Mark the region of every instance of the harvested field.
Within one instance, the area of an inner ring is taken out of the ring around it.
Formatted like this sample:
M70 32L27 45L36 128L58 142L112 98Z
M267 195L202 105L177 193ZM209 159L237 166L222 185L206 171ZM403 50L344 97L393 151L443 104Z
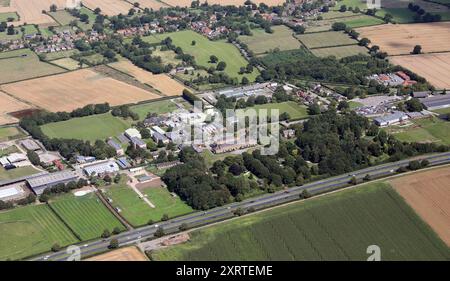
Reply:
M17 119L12 116L8 115L8 113L26 109L30 108L30 106L20 101L15 99L0 91L0 125L1 125L18 122L18 119Z
M185 89L184 85L164 74L159 74L155 75L147 71L136 66L127 60L119 60L121 61L110 64L110 66L118 70L128 74L132 76L137 80L142 83L149 85L158 91L162 94L166 96L176 96L182 94L183 89Z
M48 11L51 5L54 4L59 8L57 9L62 9L66 7L66 0L41 0L37 1L23 0L11 0L10 8L18 13L20 17L20 22L14 22L14 26L22 25L25 23L31 24L46 25L56 25L55 21L51 17L47 15L42 13L43 10Z
M209 5L218 4L225 6L226 5L232 5L241 6L244 4L245 0L211 0L207 1ZM164 0L163 2L171 6L177 6L190 7L192 1L190 0ZM254 4L264 3L269 6L274 6L281 5L286 1L282 0L256 0L251 2L256 3ZM205 0L200 0L201 3L205 2Z
M89 104L94 104L107 102L113 106L125 104L136 103L142 101L160 98L158 95L145 91L141 89L105 76L88 69L84 69L59 75L49 76L41 78L14 83L1 86L4 91L19 99L26 100L35 105L53 112L60 111L71 111Z
M140 4L139 8L147 8L157 10L164 7L168 7L169 6L165 4L156 0L134 0L129 2L135 3L136 2Z
M419 215L424 221L428 223L431 227L450 248L450 168L446 167L417 173L390 181L394 188Z
M360 33L360 37L366 37L371 40L373 45L377 45L384 51L391 55L410 54L412 51L415 45L421 45L423 53L450 51L450 38L448 35L450 28L450 22L437 22L435 23L405 24L399 25L388 24L374 27L367 27L356 29Z
M425 78L434 86L439 89L446 89L450 88L450 53L436 53L432 54L412 55L390 57L391 63L400 65L412 71Z
M83 5L87 7L92 10L96 9L97 7L101 9L101 13L108 16L112 16L120 14L128 14L129 10L134 7L129 3L125 1L119 0L83 0Z
M86 261L148 261L148 260L145 255L141 252L135 247L125 247L127 248L123 248L116 250L112 251L96 256L86 259Z

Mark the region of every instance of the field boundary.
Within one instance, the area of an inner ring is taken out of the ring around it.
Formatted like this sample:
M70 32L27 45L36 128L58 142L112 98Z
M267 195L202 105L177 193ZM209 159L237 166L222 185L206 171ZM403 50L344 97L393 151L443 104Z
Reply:
M113 206L110 205L102 192L99 192L97 191L95 192L97 196L102 202L109 211L125 226L127 230L131 230L134 229L134 228L131 223L126 220L123 216L116 212L116 211Z
M83 240L69 225L56 211L51 205L52 204L47 203L46 204L55 215L70 231L79 241L80 242L84 241Z

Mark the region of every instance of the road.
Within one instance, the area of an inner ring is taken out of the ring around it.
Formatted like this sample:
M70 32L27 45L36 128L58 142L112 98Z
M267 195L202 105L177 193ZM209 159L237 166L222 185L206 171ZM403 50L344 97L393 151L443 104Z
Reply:
M311 194L315 194L327 192L346 186L353 176L359 179L363 178L368 174L373 178L389 176L395 174L395 170L402 166L407 166L411 159L400 161L367 168L361 170L355 171L350 174L333 177L307 184L302 186L298 186L274 193L263 195L239 202L235 202L230 204L203 212L192 213L188 215L176 218L154 225L146 226L128 231L107 239L101 239L83 244L78 244L81 250L81 255L83 258L101 252L107 251L111 238L117 238L119 242L120 246L138 243L144 240L153 238L158 227L163 227L166 233L177 231L180 226L184 223L191 225L204 225L219 221L233 217L233 211L239 208L245 209L253 207L258 210L288 202L298 199L303 190L307 189ZM416 159L426 159L430 162L430 166L450 163L450 152L445 153L416 157ZM48 260L62 261L66 260L70 256L64 248L62 251L42 255L29 259L37 261Z

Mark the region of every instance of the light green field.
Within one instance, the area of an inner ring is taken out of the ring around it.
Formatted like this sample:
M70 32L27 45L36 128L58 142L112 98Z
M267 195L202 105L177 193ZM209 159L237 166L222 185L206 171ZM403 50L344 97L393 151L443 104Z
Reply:
M165 188L149 188L143 191L148 197L148 198L157 208L152 208L145 202L129 187L124 184L119 184L106 188L107 192L107 196L113 200L112 205L121 209L120 214L131 224L135 227L145 225L151 220L155 222L160 221L163 215L166 214L172 217L183 215L194 211L190 207L180 200L178 197L174 198L170 194Z
M140 119L140 120L144 120L148 114L149 113L151 113L162 114L171 112L177 109L177 107L175 103L170 100L163 100L159 101L146 103L141 104L130 107L131 110L139 115Z
M105 61L105 57L103 55L96 53L88 56L85 56L81 57L81 59L87 61L88 64L93 65L97 65L101 64Z
M59 59L51 61L52 63L69 70L75 70L80 68L79 63L79 62L71 58L63 58ZM83 67L85 66L84 64Z
M441 109L433 110L433 112L440 114L450 114L450 107Z
M0 149L0 157L2 157L7 156L13 153L20 153L20 150L16 147L18 146L12 145L14 146L10 146L4 149ZM6 171L4 170L1 172L6 173Z
M76 238L71 232L46 205L41 205L37 206L30 206L17 208L9 211L0 212L0 260L13 259L19 259L44 252L48 252L55 243L64 246L78 242Z
M331 32L324 32L309 34L298 35L296 36L307 48L311 49L315 48L328 47L344 45L357 44L358 42L343 32L329 31Z
M41 76L54 74L61 73L65 71L65 69L58 67L52 65L44 62L39 61L39 59L35 53L28 49L23 49L19 50L11 51L8 52L0 53L0 84L22 80Z
M23 31L24 35L28 35L37 34L39 33L39 30L35 27L37 26L33 25L29 24L31 25L26 25L21 27L21 30L23 27Z
M79 52L79 51L75 49L73 50L63 51L59 52L49 53L45 54L46 58L46 60L48 60L50 61L59 59L64 58L68 58L73 55L78 54Z
M206 67L215 67L216 64L209 63L210 56L214 55L218 57L220 61L224 61L227 65L224 72L231 77L238 78L239 82L245 75L250 81L254 81L259 72L255 69L252 74L244 74L242 75L238 74L240 67L244 67L248 65L248 62L242 56L237 48L231 44L226 42L223 40L215 41L211 41L205 37L197 33L189 30L165 34L156 35L161 41L169 36L172 40L174 45L182 48L183 52L194 56L197 64ZM196 45L192 47L191 42L196 40Z
M441 119L434 117L431 119L421 119L413 121L415 125L403 128L397 126L393 126L388 129L387 130L393 134L396 138L402 141L411 142L435 142L450 145L450 122L441 120Z
M5 13L0 13L0 22L4 22L8 21L9 18L11 18L14 20L12 21L17 21L19 17L17 16L19 15L15 12L9 12Z
M22 37L22 31L21 33L20 28L17 27L13 30L15 30L15 33L12 35L8 35L7 32L8 31L0 32L0 40L14 40L21 39Z
M374 17L368 16L360 16L362 17L352 18L347 18L344 20L343 21L346 25L348 27L352 28L356 28L360 27L376 25L380 25L386 23L382 20Z
M61 25L68 25L73 21L78 19L72 16L68 11L64 10L59 10L55 12L48 12L48 16L49 14L55 21Z
M430 228L404 201L390 186L384 183L374 183L359 187L277 208L192 232L188 242L158 251L152 255L155 260L174 260L205 261L218 260L233 261L260 260L264 261L273 260L293 261L310 260L354 260L365 261L370 256L366 252L369 245L376 245L381 248L381 260L448 260L450 256L449 249Z
M96 16L94 12L90 10L83 6L80 10L81 14L85 14L88 15L89 19L89 21L88 23L84 23L78 20L78 22L77 26L83 30L85 31L91 29L92 29L92 27L95 22Z
M0 141L8 140L16 138L25 135L16 127L0 127Z
M94 193L90 193L81 197L75 197L74 195L70 194L63 195L51 201L50 206L74 232L83 240L88 240L100 237L104 230L107 229L111 232L115 227L119 227L122 231L126 229L115 216L108 210Z
M342 12L330 10L329 12L324 13L320 14L324 20L331 19L342 18L349 17L353 16L358 15L358 14L351 11Z
M0 7L8 7L10 4L10 0L0 0Z
M13 169L10 170L6 170L2 167L0 167L0 181L5 180L13 179L22 177L34 174L41 172L37 170L30 166L26 166L24 167L20 167Z
M350 101L348 102L350 109L356 109L356 108L364 106L362 103L357 102L353 101Z
M50 37L54 35L54 33L47 28L45 28L39 27L39 30L42 36L46 38Z
M165 51L161 51L159 47L154 50L153 49L152 56L162 57L161 58L161 59L164 64L172 64L174 67L182 62L181 60L176 58L176 53L170 50Z
M299 42L293 37L293 31L289 28L283 25L278 26L273 26L272 28L274 32L272 33L267 33L262 29L252 29L253 36L239 36L239 40L248 45L249 49L253 51L256 54L261 54L266 53L277 48L282 51L287 50L298 49L300 46Z
M364 47L357 45L352 45L348 46L344 46L336 47L324 48L312 49L311 52L315 55L319 57L323 57L334 56L338 59L345 57L361 54L365 54L368 55L368 50Z
M267 109L269 116L272 109L278 109L280 114L284 112L286 112L291 116L290 120L302 119L307 117L308 116L307 109L305 106L292 101L287 101L289 102L275 103L269 103L261 105L256 105L250 108L257 110L262 109Z
M41 128L44 134L51 138L56 138L79 139L94 142L97 140L104 140L109 137L116 136L122 133L131 126L123 119L114 117L109 113L104 113L106 114L95 115L78 118L74 118L66 121L45 124Z
M331 31L333 23L339 22L343 22L348 26L353 28L367 26L382 24L385 22L380 19L362 14L355 14L354 16L350 16L346 17L323 20L310 22L310 25L306 28L306 33L322 32L327 31Z

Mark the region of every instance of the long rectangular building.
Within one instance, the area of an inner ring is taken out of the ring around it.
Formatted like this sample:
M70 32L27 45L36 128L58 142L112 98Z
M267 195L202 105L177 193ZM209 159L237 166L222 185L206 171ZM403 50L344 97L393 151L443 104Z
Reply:
M420 101L428 110L432 110L445 108L450 107L450 94L446 95L437 95L431 96L427 98L421 99Z
M71 181L78 181L78 176L75 172L71 171L63 171L61 172L51 173L28 179L27 180L28 185L33 191L36 195L42 194L45 189L56 185L62 183L67 183Z

